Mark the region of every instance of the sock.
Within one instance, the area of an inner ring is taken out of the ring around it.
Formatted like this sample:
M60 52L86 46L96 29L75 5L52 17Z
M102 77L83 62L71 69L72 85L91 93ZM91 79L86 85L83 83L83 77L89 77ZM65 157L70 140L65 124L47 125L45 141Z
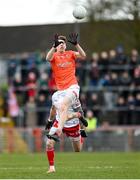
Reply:
M46 147L46 152L48 159L49 164L50 166L54 166L54 148L48 149Z
M84 142L84 138L80 136L80 142L82 146Z
M84 138L80 136L80 148L82 152L84 142Z

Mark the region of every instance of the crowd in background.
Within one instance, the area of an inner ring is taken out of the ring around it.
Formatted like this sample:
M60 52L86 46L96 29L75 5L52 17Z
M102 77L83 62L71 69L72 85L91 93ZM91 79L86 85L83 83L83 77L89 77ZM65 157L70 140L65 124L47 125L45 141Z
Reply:
M99 53L93 52L92 57L86 60L77 60L76 63L77 70L76 72L78 81L81 88L80 98L82 106L86 115L89 110L93 112L93 116L97 118L99 126L104 120L111 124L122 125L136 125L140 124L139 116L140 118L140 57L138 52L135 48L131 50L130 54L126 55L126 53L121 45L109 51L103 51ZM13 119L15 126L19 126L19 115L23 117L22 122L22 126L32 127L37 126L43 126L48 115L49 109L51 106L51 98L52 94L56 89L55 83L49 62L45 61L45 53L33 53L11 54L7 60L7 70L8 88L4 106L9 115Z

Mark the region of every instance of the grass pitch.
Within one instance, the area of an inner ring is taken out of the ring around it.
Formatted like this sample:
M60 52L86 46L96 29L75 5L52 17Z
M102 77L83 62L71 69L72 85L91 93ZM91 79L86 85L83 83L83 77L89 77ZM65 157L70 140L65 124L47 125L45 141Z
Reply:
M133 179L140 178L140 153L93 153L87 153L81 152L83 153L56 153L56 173L51 174L47 174L48 165L47 160L45 154L0 154L0 178L3 179L28 179L26 178L33 179L103 179L120 179L124 178L125 179L129 178Z

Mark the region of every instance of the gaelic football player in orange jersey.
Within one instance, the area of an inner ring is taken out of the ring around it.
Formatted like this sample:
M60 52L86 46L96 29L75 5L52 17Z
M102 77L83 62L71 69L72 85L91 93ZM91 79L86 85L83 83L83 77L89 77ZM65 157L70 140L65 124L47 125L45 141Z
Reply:
M79 44L77 40L78 36L78 34L73 33L69 35L69 40L67 41L74 45L77 50L78 51L66 50L66 44L67 40L65 36L60 35L55 35L53 47L51 48L47 54L46 59L46 60L50 61L55 80L58 92L65 92L63 97L59 103L59 110L60 120L59 120L57 132L58 136L60 136L61 135L64 124L69 118L68 117L68 110L70 106L74 103L75 103L75 99L79 98L79 92L80 88L77 81L75 74L76 67L75 66L75 61L77 58L84 59L86 58L86 54ZM80 110L79 112L75 113L74 116L80 119L85 126L88 126L87 122L83 117L83 115Z

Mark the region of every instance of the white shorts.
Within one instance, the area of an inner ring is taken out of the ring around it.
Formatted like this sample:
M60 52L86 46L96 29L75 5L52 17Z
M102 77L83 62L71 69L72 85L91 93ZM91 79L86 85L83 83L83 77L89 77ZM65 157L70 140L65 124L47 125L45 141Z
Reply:
M60 106L58 105L62 103L65 97L68 97L70 101L70 103L73 107L73 105L78 106L79 106L79 95L80 87L77 85L73 85L68 88L68 89L60 91L60 90L54 93L52 97L52 104L56 107Z

